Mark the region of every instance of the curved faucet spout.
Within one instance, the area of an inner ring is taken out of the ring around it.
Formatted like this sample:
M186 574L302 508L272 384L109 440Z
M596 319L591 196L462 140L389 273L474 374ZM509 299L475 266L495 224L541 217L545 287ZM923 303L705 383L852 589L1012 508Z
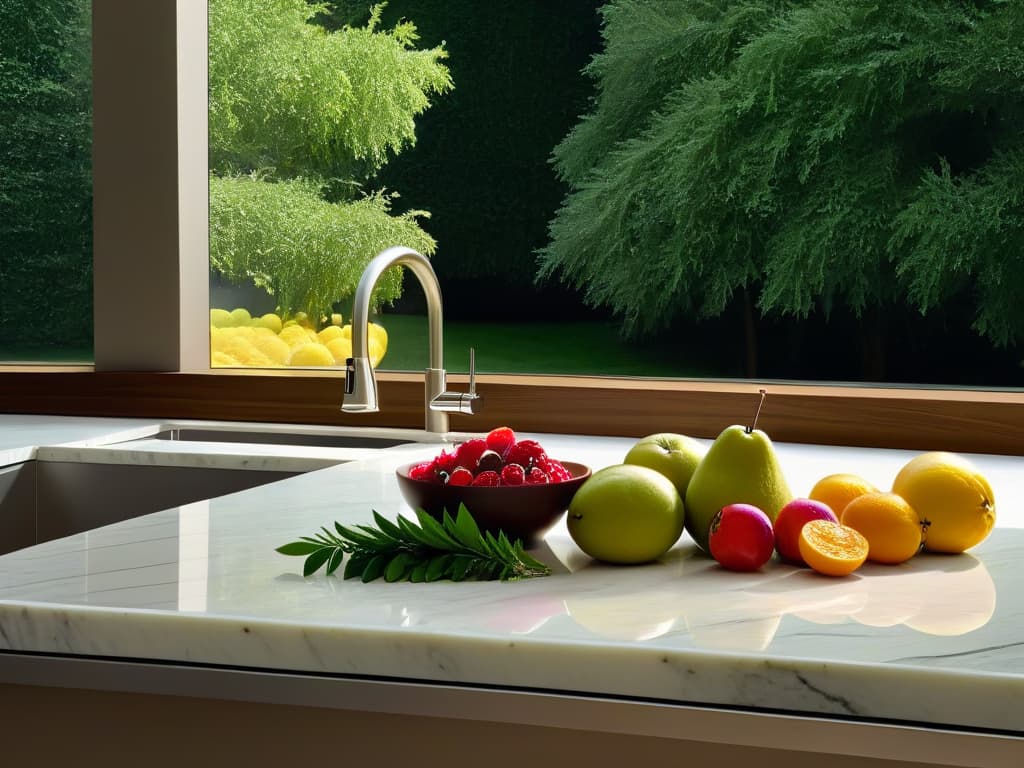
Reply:
M413 250L401 245L384 250L368 264L362 275L355 295L351 320L353 357L368 358L368 338L367 329L372 293L381 275L392 266L406 266L417 277L425 295L428 315L429 337L429 367L433 369L443 369L443 332L442 303L439 283L429 259Z
M460 395L446 392L446 376L443 366L443 332L442 303L439 283L430 261L420 253L403 246L396 246L381 252L366 267L357 287L351 319L352 335L352 357L346 361L345 393L341 410L348 412L375 412L379 410L376 383L368 352L368 326L371 297L377 283L384 271L393 266L406 266L417 277L425 294L428 316L429 366L425 372L425 419L427 431L441 433L448 432L448 412L475 413L480 399L475 393Z

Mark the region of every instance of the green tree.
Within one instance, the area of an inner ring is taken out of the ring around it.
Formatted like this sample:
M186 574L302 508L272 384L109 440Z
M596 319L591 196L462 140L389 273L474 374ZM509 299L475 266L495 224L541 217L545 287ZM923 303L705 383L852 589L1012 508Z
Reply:
M614 309L628 334L648 334L678 318L718 316L738 295L765 314L801 318L842 305L867 320L904 301L927 313L953 297L974 299L976 329L996 344L1014 343L1024 329L1024 309L1012 298L1024 285L1019 265L1024 219L1024 130L1021 39L1024 5L1018 2L836 2L614 0L603 9L605 49L587 68L600 90L593 110L554 151L555 167L573 189L550 225L550 244L540 252L539 279L555 276L584 290L589 303Z
M446 93L452 86L441 47L417 51L415 26L404 20L386 31L378 30L382 6L374 7L367 25L330 31L311 22L324 7L301 0L210 0L211 267L232 281L253 281L273 294L282 313L306 312L313 318L329 312L333 303L352 295L367 261L389 245L404 244L431 255L436 243L416 222L426 213L414 210L395 217L389 211L395 194L367 188L388 159L415 142L415 117L428 108L430 95ZM378 287L378 301L391 301L401 293L400 271L394 270Z
M92 343L92 246L90 1L81 0L0 0L0 133L0 339L26 346L82 348Z

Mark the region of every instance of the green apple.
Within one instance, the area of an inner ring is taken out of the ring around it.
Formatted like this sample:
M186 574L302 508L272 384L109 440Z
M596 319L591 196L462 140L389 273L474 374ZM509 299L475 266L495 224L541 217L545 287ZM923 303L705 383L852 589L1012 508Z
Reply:
M708 553L708 538L711 521L715 514L726 505L739 503L750 504L763 510L773 522L783 506L793 498L770 438L763 431L733 424L724 430L714 441L695 471L685 494L686 515L686 529L701 549Z
M684 508L682 499L674 484L660 472L646 467L630 464L608 466L596 472L576 491L569 507L567 525L570 535L580 549L595 559L618 564L633 564L651 561L668 551L681 535L684 525Z
M645 466L660 472L673 482L681 497L685 497L686 489L697 466L706 452L705 447L695 439L684 435L673 433L657 433L642 438L629 450L624 459L624 463Z

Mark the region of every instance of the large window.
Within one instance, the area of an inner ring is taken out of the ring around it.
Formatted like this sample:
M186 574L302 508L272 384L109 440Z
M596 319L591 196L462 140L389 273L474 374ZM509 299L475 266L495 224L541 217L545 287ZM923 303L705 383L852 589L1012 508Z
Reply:
M1024 243L1020 145L1024 124L1018 74L1000 63L1017 45L1006 32L1024 23L1024 11L1010 3L937 3L927 11L902 6L833 8L754 3L740 13L727 4L585 0L554 4L536 0L502 6L446 0L392 0L383 10L341 1L317 17L299 0L254 17L254 0L210 0L212 321L215 365L337 365L348 355L345 324L360 266L388 245L406 244L431 255L445 295L447 367L465 371L470 345L481 370L493 372L870 382L1012 387L1024 384L1018 253ZM419 370L426 364L422 299L415 281L382 285L377 354L382 369Z
M238 419L374 426L423 426L423 375L379 371L381 413L362 415L340 413L341 376L336 370L210 369L208 209L209 167L207 151L206 5L183 0L156 0L143 4L117 0L94 0L94 164L96 372L0 370L0 398L9 412ZM777 440L1018 453L1024 421L1024 394L971 387L970 391L954 387L817 386L812 382L775 382L760 422ZM617 378L613 376L569 377L483 374L478 382L487 399L482 415L453 420L453 428L476 430L507 422L522 430L634 435L667 429L713 438L724 425L747 418L751 397L767 374L725 382L719 379ZM556 332L565 321L537 338L555 358L577 338ZM713 342L732 355L745 348L738 332ZM516 315L529 314L542 307L537 301L502 307ZM707 343L685 327L678 332L681 342ZM459 305L447 291L446 308L454 326ZM449 361L455 387L465 384L458 362ZM425 133L391 165L396 165L427 141ZM742 312L731 319L734 327L745 328L751 317ZM964 371L978 366L979 357L963 357ZM1014 253L994 251L994 258L1012 260ZM757 359L772 361L761 343ZM425 114L440 114L441 98ZM402 301L414 302L413 289L406 290ZM811 359L818 345L797 358ZM1012 206L1000 220L1011 221ZM755 324L773 322L754 315ZM435 264L441 270L440 242Z
M92 229L90 0L9 0L0 4L0 362L83 362L92 360Z

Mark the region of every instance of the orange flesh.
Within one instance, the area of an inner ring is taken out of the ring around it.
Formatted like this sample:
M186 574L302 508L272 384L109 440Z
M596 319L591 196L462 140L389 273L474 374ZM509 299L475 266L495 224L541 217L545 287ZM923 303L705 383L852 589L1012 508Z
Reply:
M857 530L826 520L815 520L806 524L801 531L799 544L801 555L809 566L819 573L836 576L847 575L857 569L866 559L869 547L867 540Z

